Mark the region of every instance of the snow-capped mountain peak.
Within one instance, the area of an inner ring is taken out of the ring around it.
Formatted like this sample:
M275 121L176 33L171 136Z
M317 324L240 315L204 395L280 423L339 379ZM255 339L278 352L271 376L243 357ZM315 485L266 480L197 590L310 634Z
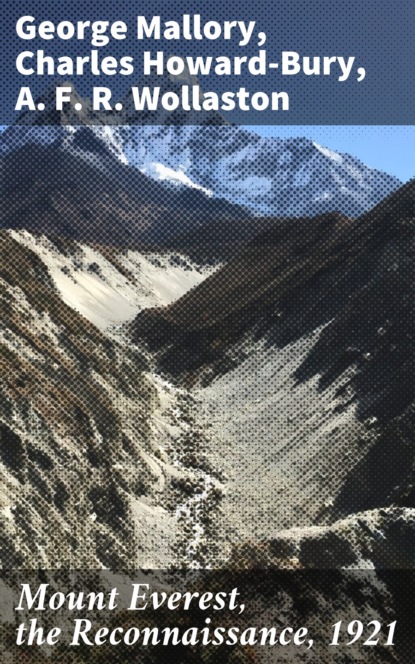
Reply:
M337 211L353 217L361 214L398 187L401 183L397 178L367 166L350 155L338 153L307 138L287 138L262 137L239 126L135 126L122 128L124 153L129 163L141 169L150 163L156 163L174 171L180 170L192 183L210 191L213 196L244 206L256 215L295 217ZM157 178L157 172L145 171Z
M126 98L124 105L124 126L112 125L92 112L88 103L82 100L83 110L78 113L73 109L64 113L51 112L48 126L42 114L42 125L37 113L25 113L17 124L4 131L0 138L0 155L29 143L46 144L62 148L108 172L114 159L123 164L135 167L149 177L179 186L195 189L209 196L243 206L255 215L302 217L326 212L339 211L349 216L356 216L364 212L402 184L397 178L369 167L350 155L337 152L307 138L290 138L262 137L239 126L227 124L220 114L177 112L160 111L156 119L151 118L151 124L131 125L127 123L131 109L131 98ZM198 82L186 68L180 76L152 76L145 82L150 88L158 84L163 92L167 90L180 91L183 84L194 84Z

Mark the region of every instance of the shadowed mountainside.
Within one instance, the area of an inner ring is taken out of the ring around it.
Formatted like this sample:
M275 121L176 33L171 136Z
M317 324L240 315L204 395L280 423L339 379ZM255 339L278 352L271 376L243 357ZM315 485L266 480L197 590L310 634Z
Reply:
M23 228L29 231L63 236L81 241L113 245L127 245L131 248L138 245L150 244L157 247L174 246L174 238L185 231L219 218L238 220L248 216L243 208L219 199L213 199L195 189L157 182L141 173L135 168L123 164L109 154L105 155L106 169L100 168L94 160L94 152L91 148L85 158L58 147L29 144L14 151L3 155L0 162L1 174L1 202L0 225L4 228Z
M0 463L2 486L1 509L2 532L0 553L3 567L99 567L103 565L127 565L139 555L134 532L133 499L150 494L162 475L163 463L155 459L149 418L158 401L156 388L144 375L148 363L136 349L126 348L104 336L98 329L61 300L46 267L36 254L3 231L0 236L2 322L1 353Z
M328 493L324 520L388 505L414 506L415 455L413 446L415 385L414 346L414 266L415 182L411 182L354 222L337 215L277 225L258 235L238 256L168 307L140 312L130 329L136 342L145 342L155 356L158 370L184 385L195 385L204 405L206 422L211 420L222 444L215 449L234 474L234 493L239 491L238 474L245 476L239 492L253 490L250 500L239 497L248 515L257 491L283 523L286 519L283 507L272 502L279 472L292 473L290 486L298 488L288 502L305 513L321 504L323 491ZM258 490L252 477L255 468L261 468L263 480ZM307 523L321 523L322 513L315 509ZM320 486L304 505L299 498L315 486ZM228 502L231 521L238 508L235 501ZM260 430L262 442L252 451L252 442ZM293 462L300 463L301 474L294 470ZM301 477L309 477L303 488Z
M403 412L415 397L413 356L414 346L413 332L414 312L413 283L415 182L411 182L353 223L340 215L328 215L310 220L281 222L255 237L236 258L170 306L140 313L133 326L133 337L147 342L152 351L158 353L158 365L165 373L193 380L207 370L212 374L220 373L235 365L248 339L266 338L267 343L281 347L326 324L318 342L296 374L299 381L319 373L321 386L329 384L351 366L355 367L353 386L356 392L361 417L375 417L386 420Z

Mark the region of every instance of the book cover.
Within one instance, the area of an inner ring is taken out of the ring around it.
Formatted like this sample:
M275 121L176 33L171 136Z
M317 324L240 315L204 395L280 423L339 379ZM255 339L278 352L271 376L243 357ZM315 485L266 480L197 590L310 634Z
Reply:
M0 59L1 264L0 563L1 662L277 663L412 663L414 650L415 460L414 270L415 6L408 0L315 0L171 2L17 0L3 5Z

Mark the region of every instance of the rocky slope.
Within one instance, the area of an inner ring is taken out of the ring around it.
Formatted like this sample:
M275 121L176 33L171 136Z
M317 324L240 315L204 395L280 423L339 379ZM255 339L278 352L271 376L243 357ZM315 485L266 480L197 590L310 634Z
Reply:
M218 513L213 515L213 531L218 545L211 562L235 570L238 587L256 601L245 625L258 623L258 616L274 619L273 607L278 606L282 624L299 621L310 626L318 639L315 652L302 655L301 661L338 662L410 662L414 646L410 622L413 596L415 428L414 408L413 267L415 212L415 187L413 181L354 222L336 215L277 225L262 232L235 258L189 293L167 307L141 312L132 327L133 339L146 342L155 357L158 370L191 390L196 399L196 420L209 431L208 461L223 470L225 491ZM364 621L398 622L397 647L367 649L358 644L333 651L327 649L327 625L359 615ZM254 648L240 653L241 661L272 662L273 655ZM279 652L280 661L300 661L299 653Z
M195 264L186 256L179 253L165 252L163 254L145 253L126 248L119 248L102 245L87 245L59 237L50 238L44 235L33 235L21 229L9 233L15 240L36 253L47 268L55 286L65 303L74 309L101 330L110 335L121 332L124 324L132 320L140 310L151 307L165 305L176 299L202 281L213 269Z
M413 181L353 223L337 215L298 222L297 226L282 224L257 236L239 256L168 307L140 312L132 327L133 339L145 341L157 359L158 370L184 385L192 386L199 400L199 421L210 423L212 438L209 455L228 473L228 491L223 501L223 549L242 538L264 539L272 523L275 530L326 523L347 514L394 504L413 506L414 433L413 294L414 185Z
M389 382L398 374L406 375L411 350L413 225L415 185L412 181L354 222L336 214L290 224L283 221L257 236L239 255L194 289L166 308L145 312L137 318L134 330L136 335L147 339L150 347L159 352L159 365L174 374L195 374L205 366L224 365L245 338L267 338L268 344L282 346L299 339L330 322L317 346L298 375L299 380L320 372L323 384L328 384L351 364L358 364L356 388L362 392L360 401L363 414L379 415L387 397L376 380L372 388L377 395L370 398L370 379L379 373L381 362ZM404 379L397 403L398 412L414 399L410 386ZM192 349L185 357L181 350L186 345Z
M14 228L0 233L2 310L4 321L1 343L2 371L0 425L2 565L12 567L165 567L172 564L201 568L226 566L249 597L255 595L253 623L259 614L271 621L278 602L280 621L309 624L318 636L338 618L398 620L409 635L409 649L364 651L365 662L407 662L413 648L409 606L401 597L413 589L411 576L391 576L389 570L413 567L414 541L414 458L413 273L415 190L413 181L355 221L334 212L310 218L259 222L260 231L234 258L211 274L177 251L158 254L113 246L125 242L120 220L133 219L143 192L126 203L119 164L94 193L79 173L80 157L52 147L35 146L7 155L4 223ZM317 661L343 664L362 657L361 650L330 652L322 648ZM225 654L229 661L270 662L269 654L246 650ZM258 577L258 568L295 573L278 579L278 590ZM31 149L26 186L14 189ZM105 192L118 195L111 204L99 206ZM56 234L63 223L71 224L65 239ZM50 231L48 237L27 232L26 227ZM155 650L148 661L162 661L166 654ZM87 207L96 212L93 223L87 224ZM96 238L97 220L103 223L104 231ZM290 661L293 653L281 654L281 661ZM316 661L312 651L302 661ZM322 578L320 569L335 568ZM312 579L300 575L318 572Z
M34 237L26 233L1 231L1 297L2 301L0 450L1 486L1 565L7 568L69 567L88 568L135 566L163 567L184 557L189 538L185 534L188 503L204 482L204 475L182 463L179 450L169 456L165 451L176 440L187 438L196 455L202 459L198 441L189 435L188 397L148 372L149 364L144 355L126 343L116 325L146 302L168 298L169 267L172 279L171 298L181 267L166 260L155 274L154 264L136 254L104 257L100 251L71 242ZM127 301L129 293L142 284L135 300ZM185 282L190 265L181 268ZM118 296L118 310L114 310L114 295ZM148 266L147 283L142 275ZM192 280L203 278L199 272Z
M81 121L55 114L49 127L33 127L27 117L1 135L1 230L2 362L0 426L1 520L1 563L6 567L162 568L174 565L200 569L225 567L255 600L254 610L269 618L278 602L282 622L304 622L322 636L327 625L341 618L398 620L411 635L409 604L402 600L402 579L387 572L413 568L414 552L414 270L415 182L411 182L364 212L398 185L396 180L311 142L262 139L239 128L226 126L95 127L87 113ZM363 662L406 662L413 646L406 651L371 650ZM317 651L318 661L345 664L362 656L360 650L332 653ZM266 579L259 584L257 569L294 573L273 591ZM270 661L270 656L248 650L227 656L229 661ZM213 269L195 264L189 255L201 262L225 263ZM406 575L406 594L413 589L412 576ZM164 653L154 652L149 661L163 661ZM312 652L303 661L316 661Z
M413 486L412 279L414 187L412 182L355 222L337 214L289 222L280 219L257 236L237 257L210 275L182 255L165 252L159 255L34 235L16 230L2 234L6 312L3 432L7 483L4 513L9 539L20 530L14 525L20 499L30 504L29 520L14 554L16 564L30 554L29 539L45 500L53 501L62 484L64 496L77 495L65 482L67 447L80 474L72 481L92 483L83 501L66 505L67 497L50 511L51 524L67 533L88 509L89 518L82 525L91 543L86 561L104 564L112 549L122 561L133 555L124 550L126 533L145 532L147 523L157 522L161 528L156 540L169 543L164 549L143 537L141 548L144 561L174 560L179 548L182 556L198 565L225 563L236 540L265 538L272 522L274 530L325 524L345 515L392 504L413 506ZM48 562L60 557L51 541L39 555ZM64 550L77 555L79 540L65 535ZM115 530L108 521L107 502L118 506ZM121 476L111 471L110 493L97 489L113 466ZM221 527L215 510L223 483L228 488L221 502ZM139 349L127 345L125 324L129 325ZM20 491L21 473L29 478L25 491ZM137 479L137 463L143 463L143 476Z

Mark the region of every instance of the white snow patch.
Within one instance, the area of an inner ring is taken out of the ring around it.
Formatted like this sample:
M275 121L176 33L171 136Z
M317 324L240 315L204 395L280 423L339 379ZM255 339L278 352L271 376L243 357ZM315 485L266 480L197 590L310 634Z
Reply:
M343 163L343 158L340 154L322 146L315 142L313 142L313 145L324 155L330 159L334 161L339 163Z
M179 166L178 170L176 170L158 162L150 162L152 163L147 163L140 169L142 173L149 175L156 179L171 182L175 184L184 185L200 191L210 197L213 197L213 192L210 190L192 181L186 174L183 166Z

